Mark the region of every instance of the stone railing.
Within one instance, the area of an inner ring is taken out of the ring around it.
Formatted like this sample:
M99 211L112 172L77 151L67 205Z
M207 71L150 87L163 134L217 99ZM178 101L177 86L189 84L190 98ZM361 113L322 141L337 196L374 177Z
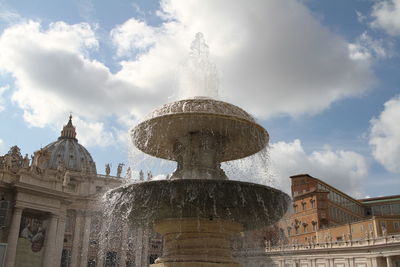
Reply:
M342 241L335 241L323 243L298 244L294 244L277 246L266 246L266 252L269 253L285 251L305 250L316 249L338 248L353 247L359 247L379 245L392 244L396 243L400 243L400 234L396 235L389 235L384 237L380 237L367 239L358 240Z
M110 175L98 174L97 173L97 177L100 178L104 178L119 179L127 179L124 177L119 177Z

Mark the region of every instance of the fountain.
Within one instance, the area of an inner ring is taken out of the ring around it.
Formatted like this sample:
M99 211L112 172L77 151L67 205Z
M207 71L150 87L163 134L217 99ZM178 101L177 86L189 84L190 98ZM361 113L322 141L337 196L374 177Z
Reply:
M221 167L221 162L239 159L255 154L267 146L269 139L267 131L261 126L246 112L237 106L221 101L205 97L195 97L164 105L154 111L131 131L132 141L137 148L150 155L177 162L177 168L169 180L150 181L128 185L114 190L110 194L116 196L115 211L125 216L133 228L143 225L153 225L154 230L163 235L163 253L151 267L212 267L235 267L240 265L232 258L231 245L231 237L236 233L268 226L279 220L287 209L289 198L285 193L270 187L246 182L229 180Z

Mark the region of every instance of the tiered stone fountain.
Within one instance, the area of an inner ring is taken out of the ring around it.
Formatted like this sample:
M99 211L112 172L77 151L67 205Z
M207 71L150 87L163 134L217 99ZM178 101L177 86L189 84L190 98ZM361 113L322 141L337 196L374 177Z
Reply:
M258 152L267 146L269 139L267 131L262 127L246 112L237 106L224 102L202 97L198 97L167 104L156 110L144 121L135 127L131 132L133 142L137 148L146 153L157 157L177 161L177 168L169 180L143 182L116 189L113 193L118 195L117 206L118 211L126 215L133 227L143 224L153 225L155 230L163 235L163 254L151 267L236 267L240 265L232 258L231 247L231 236L238 232L265 227L279 220L287 209L289 198L286 194L273 188L252 183L229 180L220 166L222 162L244 158Z

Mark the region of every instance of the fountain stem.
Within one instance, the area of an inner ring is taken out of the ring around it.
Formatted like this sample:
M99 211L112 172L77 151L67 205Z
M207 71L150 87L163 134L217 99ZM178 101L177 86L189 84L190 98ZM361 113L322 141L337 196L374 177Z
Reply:
M221 151L224 151L224 137L209 131L198 131L192 132L184 136L177 139L174 146L174 153L177 160L177 168L171 179L227 179L227 177L220 166L221 156Z
M156 260L156 264L149 265L153 267L239 267L239 265L232 257L230 242L232 235L243 230L243 228L241 224L223 220L195 219L193 218L181 218L179 219L166 219L155 223L154 230L164 235L163 255Z

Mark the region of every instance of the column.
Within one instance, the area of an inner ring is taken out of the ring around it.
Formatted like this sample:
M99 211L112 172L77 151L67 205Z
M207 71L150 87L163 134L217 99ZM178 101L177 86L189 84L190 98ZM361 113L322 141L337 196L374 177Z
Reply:
M14 266L15 260L15 256L17 247L17 243L19 234L21 220L22 214L23 209L19 207L14 207L13 213L8 236L7 243L8 243L7 248L5 262L5 266Z
M60 262L61 264L62 250L63 252L64 237L66 221L66 217L64 213L63 215L60 216L58 220L57 231L56 247L55 260L55 266L59 266Z
M55 265L56 242L57 232L57 226L58 216L54 214L50 214L49 223L48 228L47 226L46 232L45 249L43 259L43 267L54 267Z
M74 229L73 243L72 247L71 256L71 267L78 267L79 252L80 240L81 234L80 236L81 229L82 219L82 213L78 211L77 210L76 215Z
M82 242L82 247L81 251L82 251L81 255L80 266L82 267L87 266L88 256L89 243L90 233L91 222L91 218L90 214L86 213L84 219L85 217L85 220L83 232L82 237L83 235Z
M136 267L142 267L142 252L144 244L144 236L143 238L144 233L144 229L141 227L137 227L136 231L137 235L136 233L137 238L136 243L140 245L135 246L135 263Z
M330 267L334 267L334 259L333 258L329 258L328 261L328 266Z
M108 223L109 220L104 217L103 216L101 223L101 227L99 239L99 249L97 255L97 262L96 266L103 267L104 265L105 254L106 254L108 243L108 239L106 238L107 226L109 222Z
M127 250L127 241L128 231L128 227L124 221L122 224L122 229L121 244L120 261L119 267L120 266L126 266Z
M316 267L316 259L311 259L311 267Z
M140 266L148 266L149 263L148 262L149 254L148 256L149 249L150 231L149 227L147 225L144 229L143 234L143 238L142 255L142 265Z
M392 258L391 256L386 256L387 267L393 267L393 263Z
M371 261L372 265L370 266L374 267L378 267L378 265L377 258L375 257L370 259L372 260Z
M367 267L373 267L372 264L372 258L366 258L366 261Z
M347 267L354 267L354 258L348 258L346 259L347 265Z

